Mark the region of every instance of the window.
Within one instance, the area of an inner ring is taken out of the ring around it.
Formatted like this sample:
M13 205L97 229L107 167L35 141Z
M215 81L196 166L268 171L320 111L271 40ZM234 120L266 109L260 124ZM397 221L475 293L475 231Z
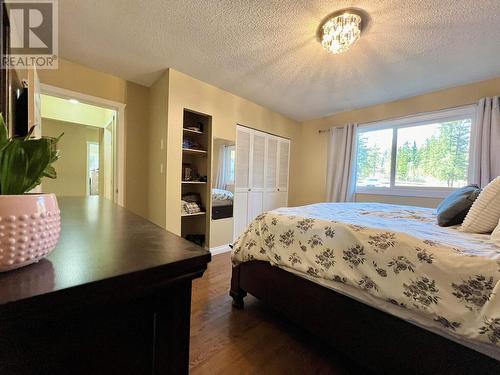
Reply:
M454 109L409 117L402 119L360 126L358 131L357 150L356 192L362 193L385 194L416 196L444 196L454 189L466 185L468 181L468 176L471 132L475 110L475 105Z
M230 185L233 185L235 180L234 175L235 177L235 147L234 145L230 145L225 147L226 168L226 183Z

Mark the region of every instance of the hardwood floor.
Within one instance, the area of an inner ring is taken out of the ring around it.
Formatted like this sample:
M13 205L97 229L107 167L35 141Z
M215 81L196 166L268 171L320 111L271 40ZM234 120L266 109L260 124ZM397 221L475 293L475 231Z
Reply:
M230 253L223 253L213 257L204 276L200 279L194 279L192 297L190 364L190 374L361 374L368 373L355 366L351 361L337 354L318 340L278 315L252 296L246 296L244 311L232 308L232 299L228 296L231 273Z

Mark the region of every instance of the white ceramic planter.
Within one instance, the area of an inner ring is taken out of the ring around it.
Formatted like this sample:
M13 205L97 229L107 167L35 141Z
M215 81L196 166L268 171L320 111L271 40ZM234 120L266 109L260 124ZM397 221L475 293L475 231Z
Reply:
M26 194L24 195L0 195L0 272L11 270L36 262L49 254L55 247L58 241L60 233L60 212L55 194Z

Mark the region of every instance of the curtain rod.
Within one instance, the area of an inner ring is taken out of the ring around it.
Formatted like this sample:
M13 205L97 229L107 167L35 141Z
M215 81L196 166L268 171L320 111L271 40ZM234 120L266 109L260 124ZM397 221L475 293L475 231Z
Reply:
M391 121L403 119L421 114L423 113L421 112L417 113L416 113L398 117L392 118L383 119L366 122L358 124L359 125L368 125L373 123L377 123L383 121ZM478 102L474 102L470 103L457 106L450 107L439 110L427 112L425 113L436 113L449 110L456 109L463 107L465 107L478 104L476 103ZM328 133L330 132L330 128L328 129L322 129L318 130L319 135L320 134L324 133ZM338 126L340 127L335 127L335 129L343 129L346 127L344 126Z

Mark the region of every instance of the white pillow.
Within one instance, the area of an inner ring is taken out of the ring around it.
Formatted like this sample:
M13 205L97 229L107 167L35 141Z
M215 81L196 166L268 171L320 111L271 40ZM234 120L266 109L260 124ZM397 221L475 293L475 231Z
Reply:
M500 217L500 176L489 183L482 191L473 204L462 224L462 230L466 232L475 233L489 233L493 231L498 224Z
M496 243L496 245L500 246L500 220L497 226L493 232L492 232L491 236L491 240Z

